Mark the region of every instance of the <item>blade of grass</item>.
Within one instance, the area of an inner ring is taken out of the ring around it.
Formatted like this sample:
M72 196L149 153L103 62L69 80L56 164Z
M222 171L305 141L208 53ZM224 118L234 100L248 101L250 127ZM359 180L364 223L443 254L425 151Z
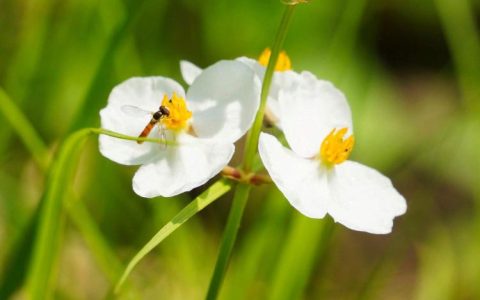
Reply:
M1 87L0 88L0 111L20 137L22 141L33 156L38 165L45 171L48 167L49 163L47 147L45 145L34 129L24 115Z
M33 213L25 227L12 247L12 250L8 253L5 261L5 265L2 271L2 276L0 282L0 299L10 299L15 291L22 285L31 260L31 251L36 234L39 215L39 208L33 212Z
M290 206L278 189L271 188L266 196L265 202L255 222L242 240L242 246L238 251L235 259L232 264L232 272L226 278L226 283L224 291L220 295L220 299L228 299L235 300L248 299L249 297L262 298L270 292L264 284L279 258L279 253L271 250L280 248L287 228L292 211Z
M164 259L166 265L172 263L175 270L182 269L182 277L181 279L182 285L194 286L198 285L198 280L202 277L205 260L197 260L197 248L190 245L203 245L208 248L207 239L208 233L204 227L200 218L194 218L189 221L189 226L185 226L179 231L175 235L168 243L162 243L160 253L175 253L175 255ZM193 200L188 194L183 194L173 198L169 198L164 201L156 201L152 203L152 207L154 214L153 230L158 230L171 220L172 216L176 215L185 205ZM152 230L148 230L149 235Z
M458 76L461 90L466 110L478 113L480 109L480 87L478 83L480 79L480 39L475 22L474 11L469 0L464 0L453 1L447 0L435 0L438 11L453 58L454 63Z
M114 284L120 275L124 267L102 235L89 212L81 202L77 200L67 207L69 216L70 218L78 229L86 243L89 249L92 253L98 265L106 277L110 284Z
M106 99L108 92L111 87L105 84L105 79L110 77L113 67L115 54L117 50L126 37L126 32L131 26L141 8L147 1L141 1L130 1L130 5L127 9L127 14L121 23L117 27L112 34L101 58L100 62L83 101L73 118L68 132L72 132L86 126L93 125L98 118L98 112L105 103L102 101L98 101L98 99Z
M51 297L52 285L54 274L54 265L56 261L61 232L63 226L62 209L65 195L70 185L75 170L82 144L91 132L89 129L84 129L69 136L62 144L48 176L43 205L41 206L37 237L34 244L32 262L29 270L28 279L28 291L31 299L47 299Z
M115 283L121 273L123 266L116 257L98 228L81 201L75 201L74 205L69 206L68 215L74 222L89 247L92 251L93 256L111 284ZM24 279L28 264L30 260L33 241L36 232L35 229L38 225L39 215L39 211L42 209L40 204L32 215L30 222L16 244L13 247L5 268L4 274L13 274L5 277L0 288L0 296L6 296L1 298L6 298L20 286ZM32 154L36 162L42 169L45 173L50 165L47 147L39 136L35 129L20 110L0 86L0 112L3 113L12 127ZM43 203L44 197L39 204Z
M293 225L289 233L276 268L271 286L271 292L268 299L300 299L304 289L316 264L317 259L325 254L328 247L330 238L333 231L334 225L329 219L319 220L315 220L309 219L302 215L296 214L293 221Z
M329 46L327 55L328 63L326 67L330 80L335 81L342 78L342 76L347 71L353 57L352 54L355 48L356 38L367 3L367 0L358 0L356 1L349 1L343 12L338 27Z
M149 253L166 238L192 217L226 193L232 188L233 184L232 182L226 179L221 179L213 184L185 207L175 216L174 216L170 222L160 229L130 261L115 288L115 293L118 294L123 285L135 266Z
M18 44L12 57L6 58L2 57L2 64L7 63L7 75L3 84L6 89L10 92L12 97L21 103L24 103L26 95L29 89L24 87L29 85L36 71L36 67L41 57L42 50L49 35L48 24L52 9L56 5L48 0L38 0L40 1L24 2L17 6L22 9L21 27L20 31L16 33L17 43L13 41L8 41L9 43ZM4 154L10 138L12 134L11 129L2 127L0 130L0 156ZM7 42L2 39L2 43Z

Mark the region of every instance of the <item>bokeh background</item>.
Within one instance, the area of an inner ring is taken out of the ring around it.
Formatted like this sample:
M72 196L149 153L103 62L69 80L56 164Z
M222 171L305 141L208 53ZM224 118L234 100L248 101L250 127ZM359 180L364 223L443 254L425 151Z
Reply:
M285 44L295 70L309 70L319 77L332 81L345 93L352 107L357 141L352 158L377 169L389 176L408 202L407 214L396 219L392 235L380 236L351 231L327 218L323 220L309 220L292 209L274 186L255 187L247 208L220 299L480 299L480 44L479 40L480 0L358 0L316 1L297 7ZM245 56L256 57L272 43L284 7L279 0L208 0L204 1L184 0L166 1L144 0L0 0L0 7L0 233L0 299L24 298L31 240L35 239L33 218L45 187L45 171L38 153L43 147L51 157L62 139L79 128L99 125L99 114L113 86L132 76L164 75L181 81L178 61L185 58L204 68L218 60ZM65 199L68 206L55 275L55 299L103 299L128 261L147 241L202 189L171 199L142 199L132 192L131 179L136 168L118 165L99 155L97 138L92 137L81 151L81 158L69 196ZM211 205L180 228L141 262L129 278L130 288L120 298L161 299L200 299L204 297L213 268L231 200L229 193ZM25 115L40 137L18 136L25 124L18 124L15 107ZM13 109L5 102L8 97L16 105Z

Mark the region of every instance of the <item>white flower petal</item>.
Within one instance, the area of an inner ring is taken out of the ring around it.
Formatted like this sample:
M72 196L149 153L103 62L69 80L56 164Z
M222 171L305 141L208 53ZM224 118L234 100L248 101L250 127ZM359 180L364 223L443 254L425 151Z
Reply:
M161 104L164 94L167 94L170 98L175 91L180 97L185 97L185 93L183 87L175 81L169 78L157 76L155 77L134 77L127 80L114 87L109 96L107 107L113 106L118 107L125 105L133 105L145 110L157 110Z
M129 141L104 135L100 135L99 140L99 149L102 155L118 163L126 165L135 165L142 164L151 160L157 152L155 148L159 146L158 144L148 143L139 144L135 141ZM136 118L126 116L122 119L114 116L121 113L112 109L103 109L101 112L102 128L108 129L117 132L132 136L138 136L149 121L149 116L143 120ZM158 129L154 128L149 136L159 138Z
M188 61L184 60L180 61L180 68L182 76L185 82L189 85L191 85L196 78L197 76L201 74L203 70L199 67L192 63Z
M392 185L390 179L373 169L355 162L347 161L336 166L329 182L329 186L331 195L331 200L328 205L328 212L336 221L354 230L363 231L376 234L385 234L391 232L394 217L404 214L406 211L406 200L396 190Z
M188 104L192 112L192 125L196 133L199 137L220 139L225 142L233 142L240 138L250 127L253 121L259 105L260 89L260 83L253 71L244 64L237 61L220 61L204 70L194 81L187 93Z
M317 79L314 75L308 72L302 72L298 81L289 88L281 89L279 95L280 118L285 135L288 142L293 151L303 157L311 158L318 153L322 142L327 135L335 128L341 128L348 127L350 134L353 128L351 117L351 111L344 95L329 82Z
M222 170L224 166L228 164L234 152L234 145L230 143L225 144L213 143L209 140L205 140L192 137L185 134L177 135L177 141L182 145L178 146L169 146L163 151L167 152L158 156L157 159L140 167L133 179L133 189L139 196L150 198L158 196L169 197L191 190L196 187L202 185Z
M258 61L254 59L247 57L246 57L242 56L244 57L239 57L234 60L236 60L243 63L249 67L263 80L264 75L266 68L258 63Z
M259 144L259 153L265 167L268 171L272 179L286 198L298 211L307 216L313 218L322 218L326 215L327 203L329 196L327 181L327 175L324 169L322 170L318 161L311 160L300 157L290 150L282 146L276 138L269 134L261 133Z
M293 71L284 71L280 72L276 71L274 74L272 82L270 88L269 95L267 101L267 106L270 111L276 119L276 127L282 128L281 122L280 109L278 100L279 96L281 90L286 89L291 89L298 85L298 82L301 77L300 74ZM240 57L235 59L245 64L250 67L254 71L261 81L263 81L264 76L266 69L265 67L259 64L256 60L246 57Z
M101 123L102 128L116 132L132 136L138 136L151 119L151 115L147 113L158 110L164 94L171 96L175 91L178 95L184 96L184 90L178 83L170 79L162 77L146 77L144 78L131 78L116 86L110 94L107 106L100 111ZM102 135L99 139L100 152L105 156L110 159L121 164L132 165L142 164L150 160L157 151L158 145L150 143L137 144L135 141L129 141ZM126 106L134 106L146 112L142 115L135 115L129 114L121 107ZM157 128L154 128L150 134L150 137L159 137Z

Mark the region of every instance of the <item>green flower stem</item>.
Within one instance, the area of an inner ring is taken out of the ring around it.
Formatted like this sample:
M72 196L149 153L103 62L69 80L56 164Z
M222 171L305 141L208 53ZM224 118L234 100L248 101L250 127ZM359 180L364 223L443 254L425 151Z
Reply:
M162 144L169 145L177 145L179 144L175 142L162 139L152 138L146 138L130 136L111 131L106 129L100 128L88 128L88 131L89 129L91 133L105 135L117 138L127 140L145 142L149 142Z
M283 45L294 9L297 5L287 5L275 40L269 62L263 79L259 109L256 116L254 123L247 137L243 165L243 170L247 173L251 171L254 157L256 153L258 144L259 136L262 128L266 105L269 92L273 77L275 67L278 57Z
M211 300L216 299L219 291L229 262L233 247L235 243L242 216L247 202L251 186L250 184L239 183L236 188L232 206L228 218L227 224L224 232L221 246L217 261L215 266L215 270L211 279L206 299Z
M263 81L260 99L260 105L253 125L248 134L246 144L242 167L243 172L247 174L251 172L254 162L255 155L257 151L259 137L262 127L266 104L273 77L274 69L284 42L289 24L295 7L295 5L287 5L273 46L271 55ZM217 298L231 255L233 247L235 243L243 213L249 196L250 189L250 185L239 183L236 188L231 209L224 232L215 268L212 276L207 294L206 299L212 300Z

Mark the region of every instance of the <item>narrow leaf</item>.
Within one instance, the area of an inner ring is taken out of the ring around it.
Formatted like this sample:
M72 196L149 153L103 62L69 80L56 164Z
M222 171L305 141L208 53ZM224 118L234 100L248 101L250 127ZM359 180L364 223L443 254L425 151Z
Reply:
M187 221L193 216L226 193L232 188L233 183L226 179L221 179L212 185L180 211L172 220L159 230L147 244L132 258L115 288L115 293L118 293L127 278L135 266L148 254L166 238Z
M33 156L38 165L44 170L48 168L48 155L47 148L44 143L40 138L38 134L29 121L17 106L0 86L0 111L16 132Z
M80 144L84 141L91 131L87 129L76 132L68 137L62 145L50 171L44 196L44 202L41 207L39 224L37 236L34 246L32 261L29 271L28 282L29 295L31 299L49 299L53 275L53 271L61 233L63 225L62 211L63 209L63 199L73 176L81 147Z

